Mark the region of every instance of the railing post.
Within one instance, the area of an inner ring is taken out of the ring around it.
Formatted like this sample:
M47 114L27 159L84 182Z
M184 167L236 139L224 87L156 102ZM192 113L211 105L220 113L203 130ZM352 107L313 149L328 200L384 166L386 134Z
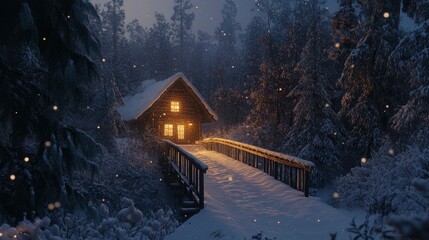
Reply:
M309 197L309 175L307 171L304 171L304 193L305 197Z
M199 202L200 200L199 205L200 209L204 209L204 174L203 176L204 172L201 170L199 170Z
M279 177L278 170L278 163L276 162L274 162L274 177L277 181Z

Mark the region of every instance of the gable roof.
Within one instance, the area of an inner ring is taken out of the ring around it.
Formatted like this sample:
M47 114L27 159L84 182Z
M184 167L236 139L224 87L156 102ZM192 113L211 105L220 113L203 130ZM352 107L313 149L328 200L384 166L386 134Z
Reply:
M192 91L195 95L213 120L218 120L218 116L210 107L194 86L190 82L183 73L179 72L170 77L166 79L161 81L149 80L142 82L142 88L136 94L127 96L123 98L124 105L119 107L117 110L120 113L122 120L127 121L137 120L140 116L152 106L162 95L171 86L177 81L181 79Z

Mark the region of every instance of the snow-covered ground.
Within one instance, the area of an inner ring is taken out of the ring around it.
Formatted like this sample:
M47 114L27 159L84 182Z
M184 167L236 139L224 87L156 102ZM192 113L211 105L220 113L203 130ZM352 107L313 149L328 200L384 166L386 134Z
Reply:
M219 153L208 151L200 146L184 146L185 149L206 163L210 167L205 177L205 209L192 217L184 223L172 234L167 236L166 240L217 239L248 239L262 231L265 237L280 239L329 239L329 233L338 232L337 239L348 239L349 234L345 232L353 218L353 214L344 210L335 209L315 197L305 198L303 193L295 190L260 171Z

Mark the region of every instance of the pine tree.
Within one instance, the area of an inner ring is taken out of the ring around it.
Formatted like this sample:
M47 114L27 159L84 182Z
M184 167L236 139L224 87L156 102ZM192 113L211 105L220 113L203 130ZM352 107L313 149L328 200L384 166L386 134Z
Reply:
M100 147L87 134L71 126L65 125L62 120L68 105L78 102L85 84L99 76L94 58L99 58L99 46L89 27L92 19L99 17L90 2L84 0L72 1L54 1L50 0L34 1L18 1L6 0L0 10L0 90L0 125L2 129L0 141L0 190L2 198L0 214L17 220L22 218L24 213L29 217L42 216L48 212L47 204L57 202L67 209L76 205L75 200L81 198L74 185L74 174L77 170L88 169L96 170L96 165L91 159ZM86 175L80 175L79 181Z
M215 38L218 44L217 49L218 55L216 60L215 79L218 87L223 86L221 87L233 86L237 84L237 83L233 81L234 77L237 73L235 67L237 67L239 62L237 58L237 51L236 47L238 31L242 29L236 19L238 11L237 7L233 0L226 0L222 10L222 20L219 27L215 31Z
M428 125L429 115L428 105L429 101L429 56L427 46L429 46L429 1L404 2L404 9L410 17L412 17L418 25L417 29L405 35L391 55L389 59L390 66L392 70L392 74L399 79L405 79L406 83L405 86L409 86L409 93L408 100L404 102L392 119L392 127L402 142L410 142L421 147L427 147L428 142L427 135L429 131Z
M320 9L318 1L313 1L308 9L312 13L311 22L307 35L308 40L301 55L301 60L295 69L301 77L298 84L292 89L288 95L289 98L294 99L294 105L293 112L294 116L293 123L291 130L286 137L286 142L281 150L314 162L318 168L315 176L313 176L313 186L323 186L324 182L332 180L334 176L334 172L339 173L341 168L340 160L341 154L338 146L340 146L343 131L336 119L336 115L331 106L331 100L332 89L325 66L328 64L324 52L328 42L327 16L326 11Z
M193 4L188 0L175 0L175 4L173 8L174 12L171 18L172 22L173 41L178 49L178 53L176 56L176 65L179 69L179 71L188 72L189 67L186 63L190 60L185 56L189 56L189 52L191 51L191 44L194 37L192 33L192 25L195 15L193 12L188 12L193 8Z
M146 71L148 71L151 78L160 79L166 78L175 72L173 63L174 59L172 48L170 30L170 24L166 21L165 16L159 13L155 13L156 22L153 25L148 31L148 35L147 40L145 47L146 56L150 59L150 64L146 67Z
M383 1L360 1L361 11L361 17L366 20L359 26L365 33L347 59L345 65L342 75L338 82L343 91L341 103L342 107L339 114L346 127L350 132L351 136L347 145L352 149L357 150L358 157L350 157L355 159L356 164L361 157L370 158L372 153L380 147L383 136L386 130L390 112L386 110L395 100L394 92L391 88L395 79L387 76L387 59L395 47L398 41L398 34L397 30L399 18L398 7L399 1L389 1L388 4Z

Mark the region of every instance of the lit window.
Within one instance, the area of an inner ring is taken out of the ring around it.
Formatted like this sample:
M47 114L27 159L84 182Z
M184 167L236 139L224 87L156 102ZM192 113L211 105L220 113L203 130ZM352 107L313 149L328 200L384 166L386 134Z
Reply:
M171 103L171 112L178 112L180 111L180 107L179 102L173 101Z
M169 137L173 136L173 124L165 124L164 127L164 136L171 136Z
M183 125L178 125L177 127L178 135L178 139L182 139L181 140L185 138L184 134L185 136L184 130L185 132L185 126Z

